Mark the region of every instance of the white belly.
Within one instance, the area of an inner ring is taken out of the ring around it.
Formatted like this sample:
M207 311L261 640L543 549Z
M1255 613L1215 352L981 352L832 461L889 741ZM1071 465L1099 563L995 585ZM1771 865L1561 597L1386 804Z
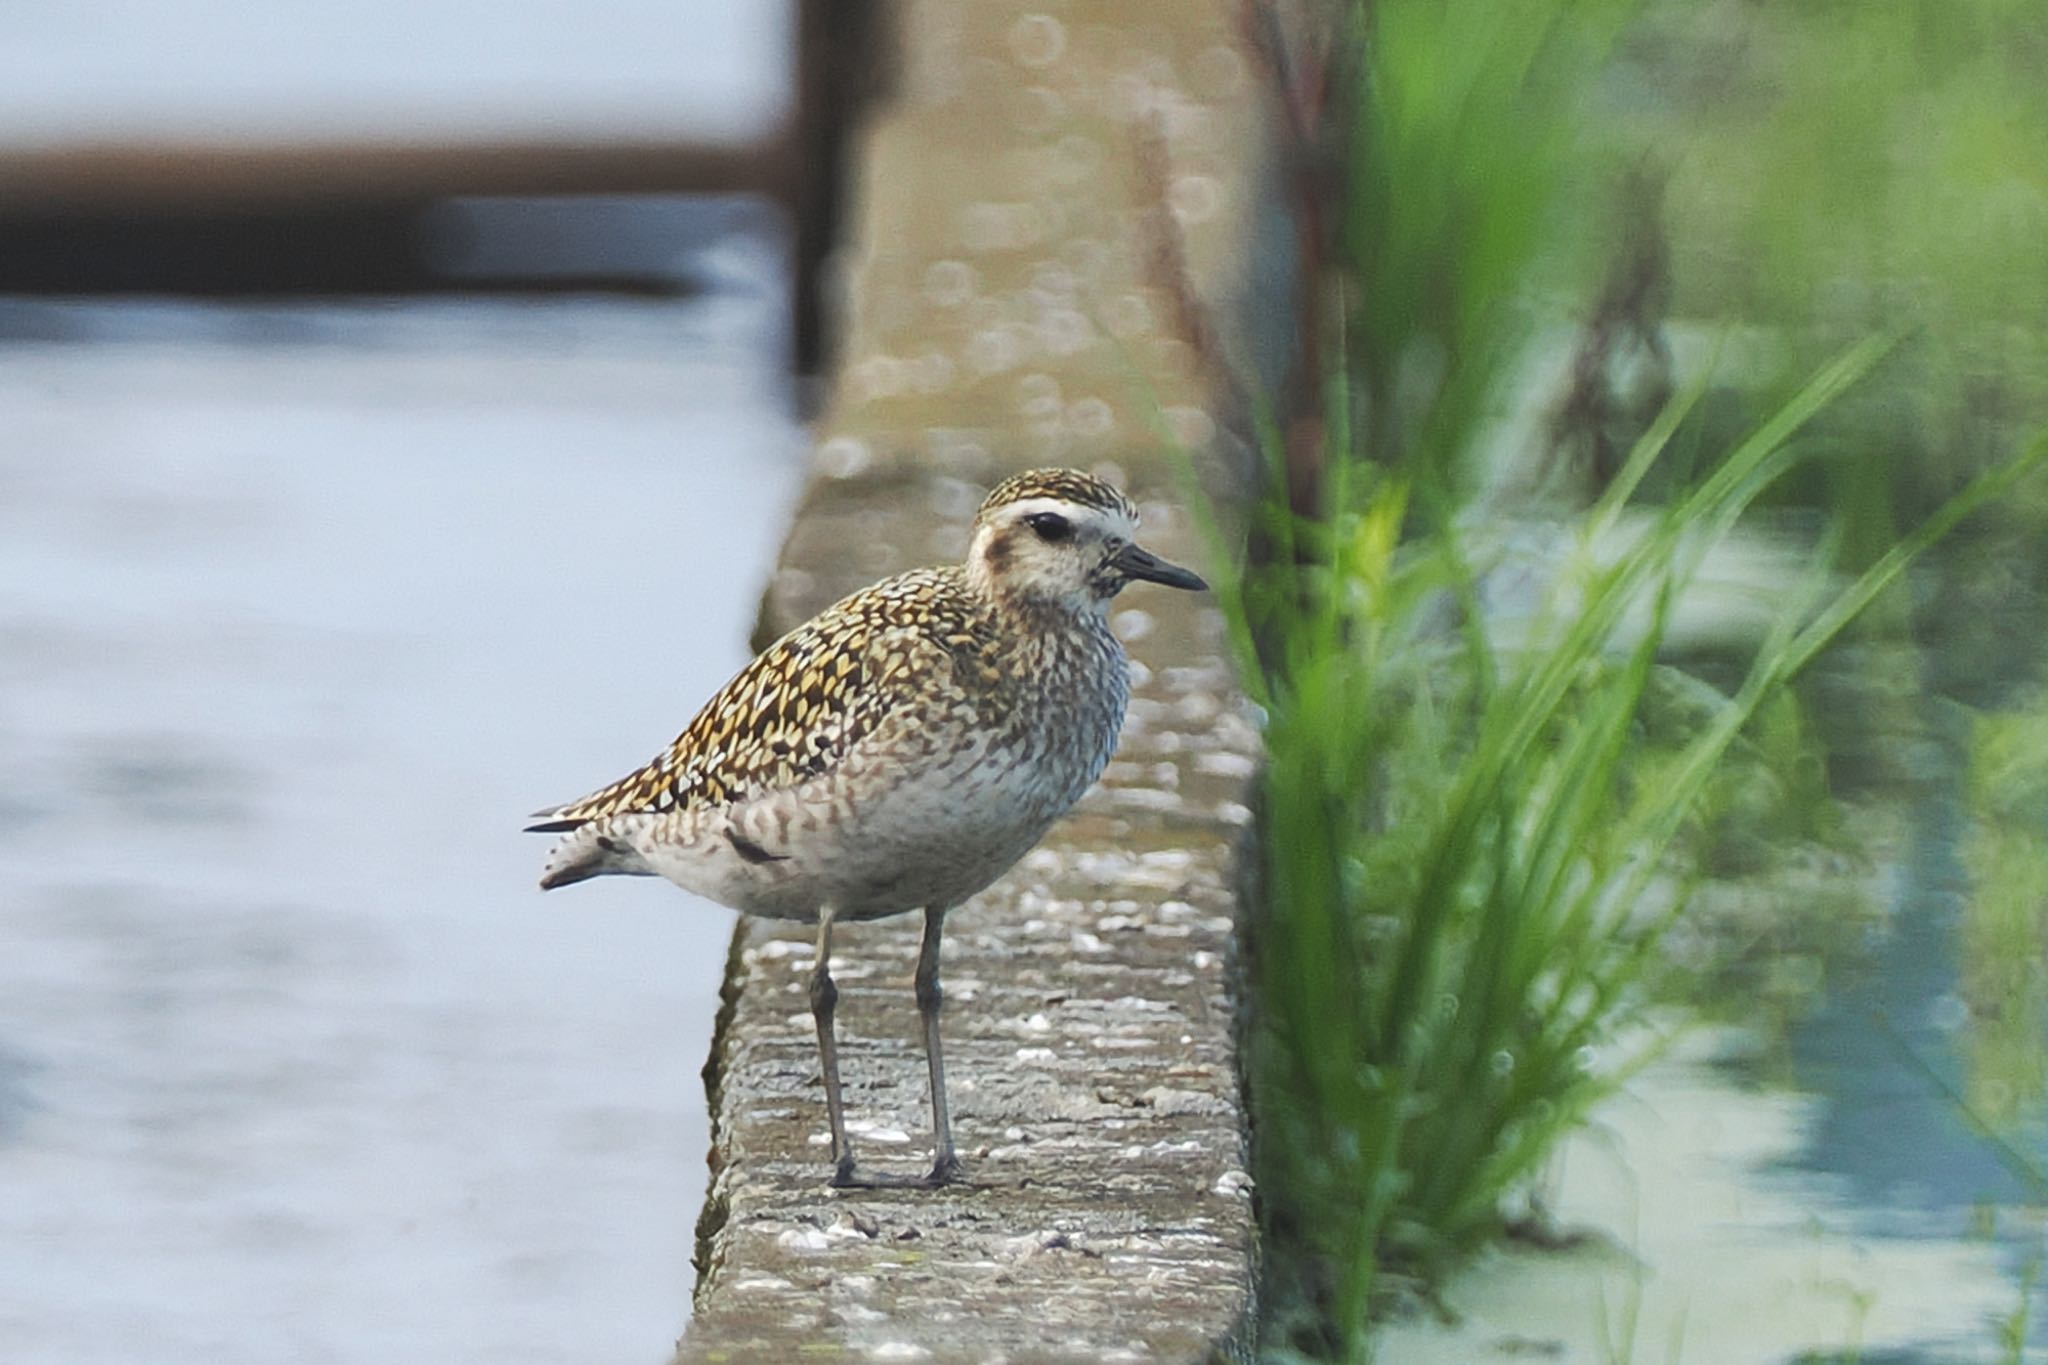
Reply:
M1096 780L1113 743L1113 729L1106 741L1090 735L1085 747L1071 742L992 751L987 743L975 743L910 770L897 770L882 756L851 760L839 770L791 789L718 811L700 811L664 822L634 843L650 871L741 912L811 922L827 903L844 919L874 918L929 906L955 905L999 879Z

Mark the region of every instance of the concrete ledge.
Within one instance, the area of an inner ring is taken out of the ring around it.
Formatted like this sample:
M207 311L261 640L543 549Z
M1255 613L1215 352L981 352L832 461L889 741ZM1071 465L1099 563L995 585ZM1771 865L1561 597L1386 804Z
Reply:
M1236 710L1215 610L1179 594L1131 590L1115 620L1142 665L1124 740L1104 783L1009 877L949 918L946 961L948 1072L969 1188L943 1191L829 1191L823 1107L804 985L811 945L804 929L747 922L735 938L725 1013L707 1073L714 1099L713 1186L701 1225L696 1314L680 1355L684 1361L772 1361L839 1352L878 1359L1199 1360L1234 1348L1250 1325L1253 1224L1234 1051L1233 846L1249 815L1242 803L1257 736ZM849 1111L868 1169L918 1174L929 1161L927 1093L910 984L918 921L912 916L848 929L835 962ZM814 483L771 596L768 619L779 630L869 575L854 564L947 559L958 553L980 485L928 473ZM1155 502L1147 507L1148 536L1167 554L1194 557L1186 518Z
M830 1191L822 1092L806 995L809 931L747 922L737 934L711 1063L714 1180L700 1228L699 1286L680 1360L1194 1361L1247 1353L1253 1309L1255 1234L1235 1052L1234 850L1244 834L1258 739L1232 686L1221 617L1203 597L1134 586L1112 617L1137 663L1134 700L1120 749L1103 782L1009 877L947 919L947 1069L956 1136L972 1185L937 1191ZM1205 559L1158 428L1199 449L1213 433L1200 349L1186 334L1188 288L1224 304L1244 245L1258 146L1253 84L1232 32L1233 10L1157 0L1073 0L1037 7L1000 0L903 0L896 99L859 137L842 357L819 430L816 468L765 603L761 644L848 591L902 567L959 559L973 511L992 482L1029 464L1115 468L1141 504L1149 546L1198 567ZM864 1170L919 1175L929 1162L928 1099L911 985L918 917L848 927L835 944L843 1079Z

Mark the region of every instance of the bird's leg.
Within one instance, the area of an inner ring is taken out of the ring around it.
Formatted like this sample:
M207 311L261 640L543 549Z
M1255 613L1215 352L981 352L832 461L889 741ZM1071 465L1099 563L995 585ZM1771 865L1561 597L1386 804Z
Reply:
M939 979L942 928L946 907L926 907L922 943L914 978L916 997L921 1018L928 1061L933 1117L935 1160L927 1181L936 1186L958 1178L963 1173L951 1137L941 1046L940 1017L943 995Z
M835 1168L832 1183L837 1187L853 1183L854 1155L846 1130L840 1084L834 1023L837 989L829 973L829 966L834 909L828 906L820 909L815 962L809 984L809 999L816 1026L832 1141L832 1152Z

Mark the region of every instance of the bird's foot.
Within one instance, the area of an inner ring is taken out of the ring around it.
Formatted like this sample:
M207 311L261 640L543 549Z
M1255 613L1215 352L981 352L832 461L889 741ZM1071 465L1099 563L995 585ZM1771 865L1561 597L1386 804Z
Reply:
M965 1179L964 1169L960 1161L949 1153L924 1174L857 1172L850 1158L839 1162L828 1185L833 1189L863 1191L933 1189L963 1184Z
M834 1190L863 1191L901 1190L931 1188L925 1177L900 1174L864 1172L856 1173L850 1170L835 1173L828 1186Z

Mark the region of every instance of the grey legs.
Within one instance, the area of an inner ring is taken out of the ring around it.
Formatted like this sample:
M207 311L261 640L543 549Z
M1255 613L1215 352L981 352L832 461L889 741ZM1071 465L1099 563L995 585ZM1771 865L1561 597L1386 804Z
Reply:
M815 961L810 980L809 999L816 1026L832 1141L832 1149L835 1171L832 1183L840 1187L853 1183L854 1154L846 1131L838 1065L834 1017L838 992L829 972L834 909L826 906L820 910Z
M933 1118L935 1161L928 1178L930 1184L943 1184L961 1176L961 1167L953 1146L946 1095L939 1020L944 995L939 981L942 926L947 907L926 907L923 935L914 981L928 1062Z
M948 907L927 907L914 982L929 1070L933 1119L935 1159L926 1183L938 1186L961 1177L962 1169L953 1145L945 1085L939 1021L943 997L939 979L943 921ZM845 1123L834 1023L838 992L829 972L834 911L829 906L820 910L814 963L809 982L809 999L816 1026L831 1134L834 1166L833 1185L841 1188L866 1184L854 1177L855 1159Z

